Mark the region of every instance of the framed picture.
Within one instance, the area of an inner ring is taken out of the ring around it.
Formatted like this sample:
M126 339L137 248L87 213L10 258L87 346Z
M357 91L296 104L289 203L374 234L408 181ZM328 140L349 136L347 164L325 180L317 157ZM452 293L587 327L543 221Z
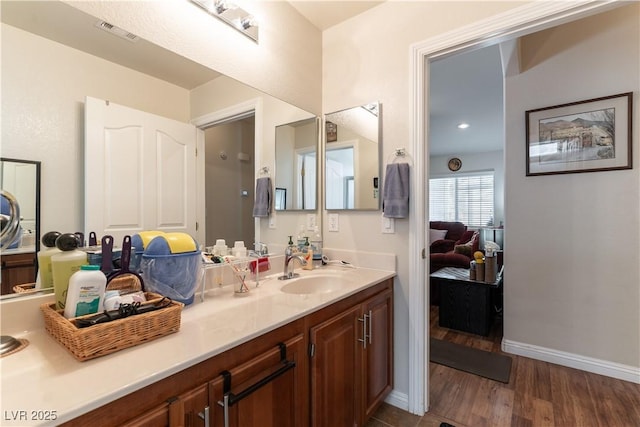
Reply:
M632 93L624 93L616 95L526 111L526 176L632 169Z
M326 142L333 142L337 141L337 126L335 123L328 121L325 122L326 132Z
M287 192L286 188L282 188L276 187L275 190L275 209L278 210L286 210L286 192Z

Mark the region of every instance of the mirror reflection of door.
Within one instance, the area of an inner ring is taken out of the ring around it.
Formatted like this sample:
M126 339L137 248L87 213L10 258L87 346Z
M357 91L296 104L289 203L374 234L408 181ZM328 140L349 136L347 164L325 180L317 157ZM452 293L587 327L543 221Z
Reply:
M296 165L295 167L297 179L297 184L294 188L297 205L301 209L315 209L317 173L316 166L317 163L315 146L302 149L296 150Z
M255 157L254 153L255 135L255 117L251 116L205 128L205 151L206 245L213 245L217 239L224 239L227 246L232 247L235 241L242 240L246 247L253 247L255 228L255 222L252 214L253 210L255 188Z
M287 190L286 205L282 206L276 205L275 210L315 210L317 197L317 161L318 121L314 116L305 119L278 125L275 130L275 168L276 172L275 181L276 187Z
M354 150L354 145L331 148L327 148L326 155L326 207L328 210L335 209L349 209L354 207L355 197L354 177L355 173Z

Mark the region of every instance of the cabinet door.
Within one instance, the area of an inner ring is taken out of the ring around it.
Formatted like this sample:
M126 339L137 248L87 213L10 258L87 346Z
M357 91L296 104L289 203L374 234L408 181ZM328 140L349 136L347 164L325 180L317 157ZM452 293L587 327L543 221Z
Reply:
M170 427L171 425L172 413L174 415L180 411L177 405L177 401L169 403L165 403L159 406L139 415L125 423L120 425L123 427Z
M124 424L123 427L186 427L205 426L205 409L208 405L208 388L206 384L203 385L171 399L167 402L138 416Z
M13 293L13 286L15 285L33 283L35 280L35 253L26 253L24 254L17 254L3 255L0 257L1 261L2 287L1 294L6 294Z
M286 361L295 362L296 366L278 373L285 365L281 359L281 349L277 347L241 365L229 370L231 381L231 391L235 397L245 396L228 408L228 426L249 427L295 427L307 425L303 413L305 391L302 370L304 366L304 335L301 334L286 342ZM221 404L224 400L224 377L220 376L209 383L211 426L225 427L224 408Z
M392 389L393 385L393 305L392 290L390 289L367 301L363 306L364 313L367 317L367 343L365 351L365 359L363 381L364 415L363 422L367 420L375 411L379 405Z
M203 384L203 385L183 394L178 397L178 403L181 407L181 413L177 420L175 420L181 424L176 424L173 421L171 425L177 427L178 425L188 427L204 426L209 424L205 422L205 417L208 413L207 408L209 408L208 384Z
M311 361L311 425L315 427L325 426L330 427L352 427L357 424L359 409L358 396L360 392L357 380L362 359L361 344L358 339L363 337L363 324L360 320L360 306L356 306L310 329L310 338L314 349Z

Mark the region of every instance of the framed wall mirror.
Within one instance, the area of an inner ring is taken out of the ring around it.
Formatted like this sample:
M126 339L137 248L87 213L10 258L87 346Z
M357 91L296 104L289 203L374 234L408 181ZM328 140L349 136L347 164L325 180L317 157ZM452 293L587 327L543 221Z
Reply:
M306 119L281 125L276 127L275 146L276 175L275 179L276 195L275 210L315 210L317 205L317 193L318 182L317 177L318 127L318 120L313 117Z
M380 206L379 187L380 163L381 123L381 106L377 101L368 104L330 113L325 115L325 206L327 210L378 210Z
M205 155L198 157L202 175L196 175L196 185L187 187L188 192L223 198L223 202L215 204L209 215L225 230L214 229L206 221L206 199L195 208L203 213L196 234L199 245L212 246L216 238L225 238L228 244L241 239L250 249L254 241L286 243L286 237L297 224L298 216L293 214L280 217L277 228L269 228L268 221L251 217L254 198L255 182L259 168L266 165L275 177L275 128L279 125L308 119L317 120L316 115L178 55L141 38L133 44L97 27L98 19L62 1L39 2L1 1L3 97L2 122L3 156L46 160L47 167L42 169L42 181L47 183L42 192L42 232L57 230L62 232L99 231L87 225L86 194L88 173L85 169L85 123L86 96L90 94L109 101L112 107L116 104L184 123L209 115L215 116L218 124L235 114L237 105L252 110L254 137L246 144L238 135L226 141L230 147L211 144L206 133L202 138ZM128 178L140 170L123 166L117 182L126 184L127 191L104 191L105 200L124 194L131 199L143 180L137 176ZM216 183L205 187L207 166L226 174L214 177ZM248 180L239 179L237 168L250 169ZM219 163L204 163L208 151ZM169 198L168 207L179 213L178 204ZM313 149L318 150L317 122ZM248 230L247 221L251 227L246 237L237 230ZM292 188L282 200L292 200ZM198 132L209 125L197 124ZM159 212L155 207L140 212ZM225 220L228 216L235 220L233 225ZM186 169L195 175L198 168ZM242 120L234 115L233 122Z
M12 293L14 285L33 283L36 279L37 270L35 260L36 253L39 249L40 239L40 162L35 161L5 158L0 158L0 187L3 193L2 199L3 233L5 222L16 221L16 232L11 234L10 239L3 243L1 258L2 270L2 295ZM19 212L18 218L11 218L10 200L17 204Z

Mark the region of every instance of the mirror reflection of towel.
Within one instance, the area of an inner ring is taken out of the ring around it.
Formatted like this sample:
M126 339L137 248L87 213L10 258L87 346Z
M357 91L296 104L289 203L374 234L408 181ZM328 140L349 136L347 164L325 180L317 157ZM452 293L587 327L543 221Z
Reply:
M410 174L409 163L393 163L387 165L383 190L383 216L389 218L406 218L409 213Z
M256 183L255 200L253 211L253 217L268 217L270 213L271 209L272 191L271 186L271 182L269 177L263 177L257 179Z

